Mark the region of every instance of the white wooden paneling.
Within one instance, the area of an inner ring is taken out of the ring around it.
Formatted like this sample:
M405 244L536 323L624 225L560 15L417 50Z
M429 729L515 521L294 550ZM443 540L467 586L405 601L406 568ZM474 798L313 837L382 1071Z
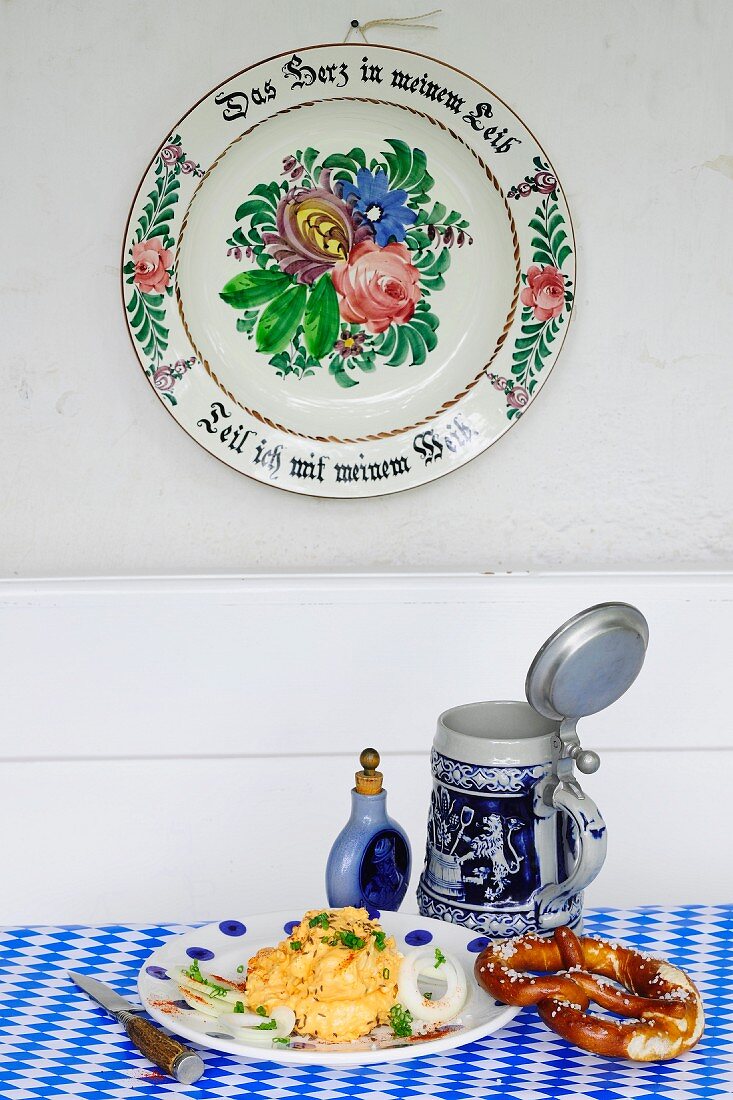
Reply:
M733 578L729 575L571 575L565 576L360 576L0 582L0 665L3 687L0 820L5 888L0 894L0 923L202 919L292 905L296 909L323 901L323 870L328 848L346 818L358 751L370 741L382 749L392 811L413 839L416 876L420 868L430 781L427 757L438 713L449 705L481 698L522 697L525 671L539 643L570 614L603 599L625 599L640 606L649 620L652 642L639 682L614 707L583 722L583 742L602 751L602 771L583 780L610 823L608 865L589 892L590 904L621 905L730 901L733 861L727 837L733 754L724 692L731 665Z
M292 906L294 914L324 901L323 869L330 844L347 817L355 762L347 756L316 756L308 759L164 760L10 763L3 764L0 833L3 839L3 889L0 893L0 924L177 921L221 919ZM588 893L588 904L608 906L730 901L733 863L728 837L732 754L723 751L606 753L599 773L583 781L601 808L610 827L607 865ZM390 808L412 838L416 879L422 860L430 782L428 752L417 754L385 754L384 765ZM415 909L414 881L404 907Z
M370 740L391 751L423 751L431 742L437 715L448 706L479 699L522 698L525 672L537 647L566 617L596 602L617 598L637 604L650 621L649 657L638 681L619 703L582 723L584 740L593 748L728 747L732 732L720 696L730 674L733 630L733 574L531 576L358 576L0 582L0 666L3 688L3 728L0 757L9 759L247 755L356 751Z

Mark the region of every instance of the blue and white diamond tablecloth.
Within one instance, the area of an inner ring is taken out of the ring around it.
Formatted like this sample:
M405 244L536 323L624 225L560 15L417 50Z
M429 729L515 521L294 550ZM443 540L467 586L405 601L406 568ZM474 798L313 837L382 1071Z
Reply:
M696 906L679 909L620 910L587 913L586 930L665 955L688 971L701 989L707 1013L707 1030L697 1048L673 1062L651 1066L603 1060L574 1049L543 1027L534 1009L524 1009L502 1032L461 1049L400 1064L340 1070L278 1066L268 1062L244 1063L224 1054L203 1050L207 1072L197 1085L187 1087L158 1076L131 1045L123 1031L66 978L67 969L80 970L109 982L136 1001L136 974L143 959L167 938L190 926L14 929L0 932L0 1097L4 1100L46 1100L53 1097L93 1097L99 1100L125 1100L132 1097L163 1098L176 1093L196 1099L261 1097L267 1100L301 1097L317 1100L395 1100L415 1097L460 1100L500 1097L504 1100L553 1100L558 1097L610 1100L658 1098L682 1100L733 1095L733 906Z

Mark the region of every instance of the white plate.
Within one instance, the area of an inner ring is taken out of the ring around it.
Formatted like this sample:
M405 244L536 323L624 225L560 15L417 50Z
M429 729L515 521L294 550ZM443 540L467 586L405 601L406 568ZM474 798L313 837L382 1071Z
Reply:
M540 390L563 343L574 301L574 242L567 205L551 164L530 131L501 100L477 81L433 59L398 49L352 44L311 47L260 62L208 94L173 128L148 167L132 206L123 244L123 296L130 335L147 378L178 423L212 454L239 471L273 486L316 496L350 497L389 494L432 480L476 456L515 424Z
M273 1061L281 1064L351 1066L408 1060L457 1047L496 1032L518 1013L518 1007L500 1005L477 985L472 972L477 953L488 941L469 930L447 923L409 914L385 912L379 919L384 930L395 938L399 950L405 952L428 943L458 956L466 971L470 995L458 1019L434 1037L410 1039L365 1039L343 1044L326 1044L293 1036L289 1049L274 1044L271 1049L236 1039L217 1029L216 1021L186 1006L169 976L198 957L204 972L216 974L232 982L243 981L237 968L246 963L262 947L275 945L287 936L300 919L297 913L286 912L228 920L212 924L173 938L152 953L141 968L138 978L139 995L148 1014L176 1034L206 1048L224 1051L248 1059Z

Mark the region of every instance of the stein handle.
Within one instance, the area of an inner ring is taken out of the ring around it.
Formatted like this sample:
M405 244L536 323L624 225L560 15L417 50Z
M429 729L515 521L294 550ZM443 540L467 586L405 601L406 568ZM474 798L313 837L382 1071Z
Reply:
M552 793L551 806L570 815L576 826L579 848L579 855L572 873L563 882L547 885L539 891L535 901L535 915L538 929L551 929L567 923L566 903L569 899L583 890L595 879L605 861L607 845L606 825L595 803L574 781L571 785L558 784Z

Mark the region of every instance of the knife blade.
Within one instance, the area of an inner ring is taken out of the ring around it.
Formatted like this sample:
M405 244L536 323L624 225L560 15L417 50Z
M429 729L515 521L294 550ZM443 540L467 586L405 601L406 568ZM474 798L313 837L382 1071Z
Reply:
M91 998L101 1006L124 1027L130 1040L145 1057L179 1082L185 1084L195 1083L202 1076L205 1067L202 1059L197 1053L179 1042L139 1015L144 1010L117 993L107 984L86 975L75 972L68 972L68 977Z

